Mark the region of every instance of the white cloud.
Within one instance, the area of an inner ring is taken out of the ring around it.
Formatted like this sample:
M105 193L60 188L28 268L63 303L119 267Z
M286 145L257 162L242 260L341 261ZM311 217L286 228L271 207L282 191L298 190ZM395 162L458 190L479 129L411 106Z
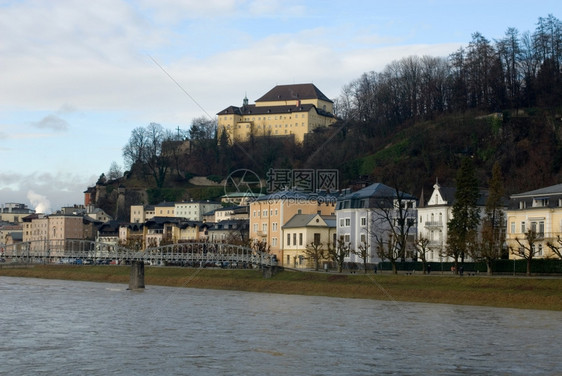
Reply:
M66 131L69 127L68 122L56 115L52 114L46 116L38 122L32 122L31 125L38 128L45 129L49 129L55 131Z
M394 33L364 14L361 22L332 13L314 3L286 0L143 0L136 2L113 0L100 0L95 2L25 0L0 4L0 21L0 69L3 73L0 89L0 152L5 159L12 161L6 168L19 172L8 180L0 173L1 200L17 191L24 198L30 189L49 199L54 208L83 201L82 193L113 160L121 157L120 146L125 145L131 130L154 121L171 128L187 128L192 119L205 114L151 59L150 55L212 116L229 105L240 105L245 93L252 102L277 84L312 82L330 98L336 98L344 85L368 71L381 71L390 61L411 55L445 56L460 46L451 44L387 46L405 38L397 31L396 40L387 38ZM18 150L27 150L31 147L50 150L52 157L39 160L19 157ZM83 151L96 156L95 161L86 165L77 158L55 153L79 155ZM57 171L79 170L95 179ZM354 9L344 6L339 8L354 14ZM110 145L113 151L102 150Z
M180 20L202 18L209 18L230 15L243 5L245 1L235 0L208 0L204 1L198 0L142 0L138 2L145 11L149 11L158 22L163 24L176 23Z
M98 177L92 176L83 176L78 174L64 173L50 174L52 173L34 173L30 174L8 173L3 173L0 173L0 195L2 202L19 202L29 204L34 207L40 204L44 205L45 209L44 213L49 213L50 210L83 203L84 199L83 193L87 187L93 185ZM29 202L22 202L26 198Z

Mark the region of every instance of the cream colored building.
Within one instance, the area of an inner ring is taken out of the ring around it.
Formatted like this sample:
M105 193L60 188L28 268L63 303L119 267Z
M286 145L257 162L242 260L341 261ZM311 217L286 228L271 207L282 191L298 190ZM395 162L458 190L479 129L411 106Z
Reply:
M336 197L327 193L322 194L306 193L295 191L282 191L263 196L256 200L250 203L249 213L250 217L250 224L249 235L250 239L264 242L269 246L271 254L275 255L280 264L284 265L286 261L286 257L284 257L285 240L283 236L282 228L294 215L301 214L311 214L334 215L335 211Z
M130 210L130 223L143 223L151 219L155 216L155 210L154 206L150 205L131 205Z
M209 222L219 222L227 220L249 220L248 212L249 208L248 206L231 206L233 207L228 207L215 210L213 219Z
M46 244L39 242L48 240L48 217L41 215L32 215L24 220L23 237L23 242L32 242L32 250L43 250Z
M83 216L79 215L69 215L55 214L47 216L40 214L33 214L25 218L22 227L22 242L32 242L32 250L41 251L45 249L46 245L45 241L49 241L49 245L51 252L51 256L62 256L64 252L65 240L81 240L87 238L89 226L85 224Z
M193 201L179 202L174 204L174 209L175 217L179 218L183 218L194 221L199 221L203 220L203 215L210 212L223 207L220 203L207 200L208 201Z
M23 218L31 214L35 213L35 210L29 209L26 204L14 203L7 203L1 205L0 210L0 220L3 221L15 223L22 222Z
M242 107L230 106L218 113L218 135L220 139L223 132L227 133L230 142L240 142L248 140L251 134L256 137L269 135L274 136L293 136L296 142L302 142L307 134L319 127L326 127L337 121L333 113L333 102L327 97L313 84L294 84L292 85L279 85L273 88L253 104L248 104L248 99L244 98Z
M71 239L84 239L84 231L83 216L64 215L50 215L48 218L48 238L50 242L51 250L55 250L56 252L60 252L60 256L64 255L65 247L65 241ZM52 257L58 255L52 252L51 252Z
M507 212L507 228L506 241L508 248L515 249L520 246L515 239L519 239L523 244L527 246L525 234L530 230L534 230L538 237L535 246L534 258L541 258L556 257L547 245L547 241L560 246L557 242L557 237L562 235L562 184L556 185L535 190L512 195L509 209ZM509 257L518 259L521 257L509 252Z
M157 217L175 217L175 210L176 204L173 202L164 202L154 206L154 216Z
M10 242L9 238L12 237L12 241L14 236L17 236L14 234L20 234L20 237L23 238L23 226L22 222L17 224L0 224L0 246L3 244L10 244Z
M284 257L283 263L285 267L304 268L315 268L314 260L308 257L305 249L313 243L319 245L326 251L329 244L335 244L336 238L336 215L324 216L317 214L296 214L282 227L282 231L285 242L283 253Z

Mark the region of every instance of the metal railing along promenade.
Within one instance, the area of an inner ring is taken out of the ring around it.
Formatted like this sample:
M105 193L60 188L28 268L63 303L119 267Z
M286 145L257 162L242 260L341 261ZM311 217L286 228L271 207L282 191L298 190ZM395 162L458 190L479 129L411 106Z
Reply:
M116 244L104 243L86 240L66 240L62 241L42 240L0 246L0 260L4 263L20 263L55 264L59 263L78 264L127 264L133 261L142 261L147 264L152 265L212 266L246 267L255 266L277 266L275 256L243 246L222 243L198 242L179 243L147 248L143 250L133 250Z

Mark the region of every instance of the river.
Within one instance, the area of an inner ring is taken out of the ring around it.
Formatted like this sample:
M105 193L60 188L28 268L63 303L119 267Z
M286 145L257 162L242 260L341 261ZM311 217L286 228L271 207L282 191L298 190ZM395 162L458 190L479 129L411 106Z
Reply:
M562 312L348 299L149 286L143 291L130 291L120 284L0 277L0 375L366 375L383 374L406 375L550 375L561 374Z

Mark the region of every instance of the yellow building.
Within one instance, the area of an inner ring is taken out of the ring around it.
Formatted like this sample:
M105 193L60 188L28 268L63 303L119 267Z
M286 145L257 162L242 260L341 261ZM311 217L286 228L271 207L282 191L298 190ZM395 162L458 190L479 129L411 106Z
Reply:
M226 132L230 142L241 142L249 139L251 134L256 137L269 135L294 137L296 142L302 142L306 134L319 127L326 127L337 121L333 113L333 102L329 99L313 84L294 84L292 85L278 85L256 101L253 105L248 104L248 99L244 98L242 107L230 106L218 113L218 134L220 139L221 135Z
M155 216L155 207L152 205L131 205L130 210L130 223L143 223L151 219Z
M533 258L541 258L556 257L546 243L551 242L562 247L557 241L557 237L562 235L562 184L556 185L514 195L511 196L511 206L507 213L507 227L506 243L510 250L516 250L522 247L528 247L527 234L529 230L533 230L537 238L534 245ZM510 258L520 259L522 257L510 251ZM517 242L516 237L523 244L521 245Z
M314 243L326 252L329 244L335 244L336 238L336 215L324 216L317 214L295 214L282 228L282 236L284 240L284 248L283 252L284 256L283 263L285 267L304 268L314 268L315 261L309 257L306 252L307 247L311 247ZM329 260L327 258L323 258L320 262Z
M335 211L336 197L325 193L319 194L294 191L282 191L263 196L250 203L249 213L250 217L250 224L249 235L250 239L265 242L269 248L271 254L276 255L277 259L281 265L285 265L287 260L283 252L285 243L283 236L282 227L294 216L298 214L309 214L334 215Z

